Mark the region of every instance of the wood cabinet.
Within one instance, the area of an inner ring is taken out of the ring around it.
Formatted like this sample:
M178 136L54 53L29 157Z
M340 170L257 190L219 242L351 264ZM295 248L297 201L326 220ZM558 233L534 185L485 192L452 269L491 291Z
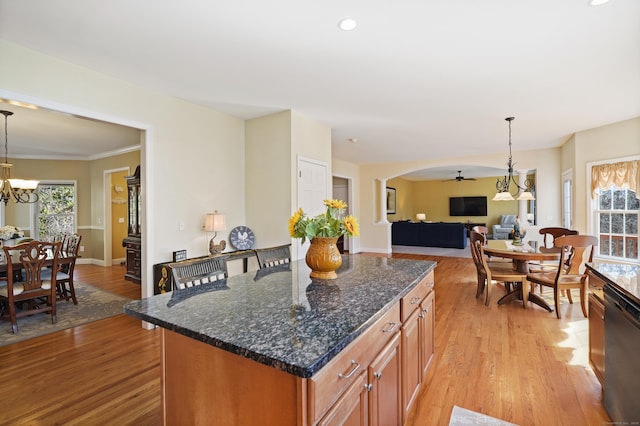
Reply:
M422 383L433 358L435 344L434 337L434 276L431 272L425 279L401 300L403 324L402 331L402 393L403 421L406 421L418 395Z
M125 279L140 283L142 266L141 257L142 248L141 237L141 191L140 166L138 166L132 176L125 177L127 182L128 198L128 235L123 241L123 246L126 250L126 266Z
M589 298L589 362L596 376L602 385L604 378L604 371L605 367L604 360L604 303L596 296L590 293Z
M384 313L366 330L310 378L301 378L163 328L162 348L163 378L163 408L165 424L207 424L214 418L218 424L303 425L399 425L405 423L433 357L434 275L432 270L425 278L397 303Z
M589 308L589 362L593 370L601 385L603 385L604 378L605 362L604 357L605 353L604 342L605 337L604 324L604 318L605 314L604 307L604 298L602 290L604 286L604 281L589 271L589 285L591 289L588 300Z

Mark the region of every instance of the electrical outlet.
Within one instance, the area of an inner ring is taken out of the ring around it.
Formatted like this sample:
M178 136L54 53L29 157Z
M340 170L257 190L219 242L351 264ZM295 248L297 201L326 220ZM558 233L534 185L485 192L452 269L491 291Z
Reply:
M81 245L79 248L80 253L81 252L84 252L84 246Z
M179 225L179 229L180 231L184 231L185 229L185 224L184 222L180 222Z
M120 223L124 223L125 221L123 217L119 218L118 217L118 222Z

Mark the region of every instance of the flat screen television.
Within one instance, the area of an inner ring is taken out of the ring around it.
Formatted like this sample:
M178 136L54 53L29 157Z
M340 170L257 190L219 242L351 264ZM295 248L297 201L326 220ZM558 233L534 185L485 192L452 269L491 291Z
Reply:
M450 197L450 216L487 216L487 196L475 196L473 197Z

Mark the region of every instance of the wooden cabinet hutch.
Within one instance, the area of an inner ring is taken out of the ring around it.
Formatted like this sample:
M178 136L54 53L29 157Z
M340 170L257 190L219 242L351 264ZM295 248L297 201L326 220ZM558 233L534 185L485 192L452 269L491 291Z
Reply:
M137 166L134 175L126 177L128 193L128 236L123 241L123 245L126 249L126 268L125 279L140 283L141 281L141 253L142 249L141 236L141 193L140 166Z

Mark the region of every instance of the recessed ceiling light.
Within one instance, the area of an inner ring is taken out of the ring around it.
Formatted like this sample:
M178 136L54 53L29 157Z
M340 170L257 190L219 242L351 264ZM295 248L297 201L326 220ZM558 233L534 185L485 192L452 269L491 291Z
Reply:
M356 21L350 18L346 18L339 21L338 26L340 29L346 31L350 31L355 29L357 25Z
M589 3L590 6L597 6L602 5L606 3L608 3L609 0L590 0Z

